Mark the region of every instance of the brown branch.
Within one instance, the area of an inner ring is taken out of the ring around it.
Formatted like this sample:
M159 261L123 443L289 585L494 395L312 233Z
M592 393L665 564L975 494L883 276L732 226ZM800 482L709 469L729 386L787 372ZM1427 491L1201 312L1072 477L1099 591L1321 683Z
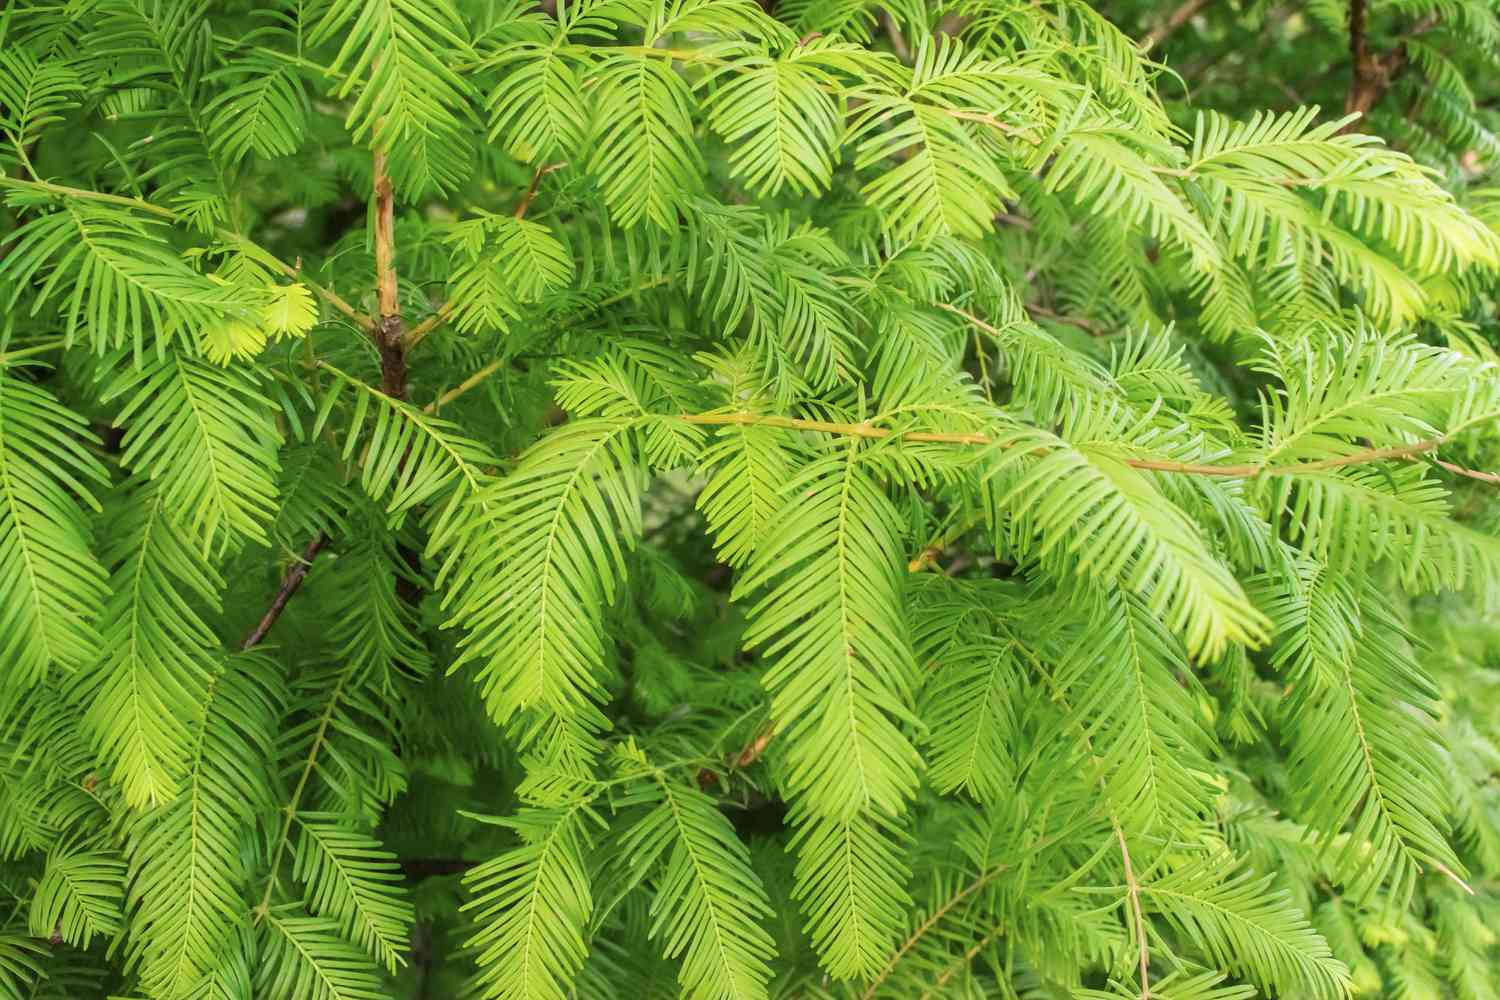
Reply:
M1146 34L1140 43L1139 48L1142 53L1148 52L1184 25L1204 7L1208 5L1211 0L1186 0L1172 11L1165 20Z
M400 316L391 316L383 319L380 329L375 333L382 376L382 392L395 399L406 401L408 391L406 349L401 337L402 322Z
M1105 335L1105 331L1092 321L1084 318L1068 316L1052 309L1041 305L1028 303L1024 307L1028 313L1033 316L1076 327L1096 337Z
M375 258L378 304L379 312L382 320L389 316L398 315L400 311L395 263L394 228L394 195L387 169L387 158L383 152L377 151L373 154L372 170L373 174L372 194L375 200Z
M382 392L393 399L407 401L409 394L406 331L399 300L394 227L394 194L387 168L387 158L381 150L374 150L372 161L375 230L374 235L379 326L371 333L380 358ZM397 555L409 570L410 574L397 574L396 595L406 604L414 607L420 602L420 588L416 581L420 579L421 556L418 550L403 542L397 544ZM401 466L405 466L409 450L399 460Z
M901 31L894 17L889 9L882 8L879 15L881 23L890 41L894 53L901 62L910 64L912 60L912 50Z
M1374 98L1367 99L1363 89L1373 71L1366 34L1367 18L1367 0L1350 0L1348 15L1349 47L1353 73L1350 90L1346 98L1346 113L1352 111L1366 111L1374 102Z
M1428 439L1405 445L1366 450L1339 457L1292 465L1268 467L1265 472L1276 475L1317 471L1386 460L1414 458L1434 450L1444 442L1442 438Z
M987 125L1009 136L1019 138L1033 145L1041 145L1042 139L1023 128L1003 121L991 113L976 112L959 109L944 109L938 108L939 112L958 120L974 122Z
M408 394L405 331L399 300L397 272L395 266L394 195L387 169L386 154L377 150L373 155L374 241L379 322L372 334L380 359L383 392L395 399L405 400Z
M1406 40L1421 35L1440 23L1437 15L1429 15L1417 22L1405 33L1397 38L1395 48L1383 54L1376 54L1370 50L1367 32L1367 0L1350 0L1349 14L1350 54L1352 63L1350 85L1345 100L1345 114L1367 115L1409 65L1409 57L1405 45ZM1350 122L1340 131L1347 132L1356 128L1356 122Z
M536 194L541 180L546 176L556 171L564 168L569 164L565 161L544 165L536 171L527 190L514 211L514 217L520 219L524 217Z
M750 766L762 755L767 747L774 738L775 732L775 727L773 723L759 736L736 755L731 762L731 767L735 769L742 769Z
M1500 484L1500 474L1466 468L1437 458L1436 464L1454 474L1493 484Z
M325 534L319 533L305 546L297 561L287 571L271 603L262 617L240 644L240 651L246 651L261 643L280 617L287 604L301 586L314 560L329 540Z

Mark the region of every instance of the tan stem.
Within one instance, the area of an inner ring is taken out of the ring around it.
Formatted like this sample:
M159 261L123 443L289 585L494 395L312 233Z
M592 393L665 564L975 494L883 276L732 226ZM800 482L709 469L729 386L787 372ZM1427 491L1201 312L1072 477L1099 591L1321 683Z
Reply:
M1311 462L1282 465L1188 463L1146 458L1126 458L1122 460L1128 466L1144 470L1226 478L1247 478L1292 475L1387 460L1412 458L1436 449L1443 443L1443 438L1425 440L1406 445L1364 450L1340 457ZM678 419L698 425L755 425L807 432L821 432L873 439L881 439L897 436L906 441L981 446L995 444L994 439L979 433L896 431L866 423L851 424L739 412L679 415Z
M1147 928L1140 902L1140 886L1134 872L1130 855L1123 830L1119 823L1110 817L1120 846L1127 889L1127 894L1138 936L1138 955L1140 986L1140 1000L1150 1000L1151 994L1149 982L1149 946Z
M1102 336L1105 332L1089 319L1068 316L1052 309L1038 304L1025 304L1025 310L1033 316L1073 326L1083 330L1093 336Z
M445 406L468 392L486 380L505 365L505 358L494 360L477 370L456 386L440 395L438 399L424 407L424 412L435 413Z
M377 151L373 155L373 196L375 200L375 231L374 236L378 307L381 319L400 314L395 263L394 217L394 195L387 169L387 158L383 152Z
M919 1000L929 1000L944 995L942 992L954 975L971 964L977 955L996 940L1002 932L1003 927L996 927L978 940L940 974L929 989L924 991Z
M518 219L524 218L537 192L541 180L548 175L567 166L567 161L562 161L543 166L536 171L524 195L520 200L514 212L514 217Z
M383 391L392 398L405 400L408 393L405 330L399 301L394 226L394 194L387 168L387 157L382 151L376 150L372 158L374 213L375 221L374 240L377 298L379 322L372 335L380 357Z
M1493 484L1500 484L1500 474L1466 468L1443 460L1436 460L1436 464L1454 474Z

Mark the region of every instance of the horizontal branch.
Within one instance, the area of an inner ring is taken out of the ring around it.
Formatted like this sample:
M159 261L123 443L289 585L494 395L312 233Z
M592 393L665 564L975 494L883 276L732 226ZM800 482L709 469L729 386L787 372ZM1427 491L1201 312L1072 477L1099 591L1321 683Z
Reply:
M982 434L974 433L914 432L900 433L868 423L853 424L741 412L689 414L678 417L685 422L702 425L753 425L809 432L822 432L873 439L882 439L898 435L905 440L927 442L973 445L985 445L993 443L992 439Z
M179 217L175 211L139 198L89 190L40 180L31 180L0 175L0 188L6 187L23 190L31 190L60 197L103 202L148 212L176 222Z
M1006 135L1021 139L1033 145L1041 145L1042 139L1021 127L1004 122L991 113L974 112L958 109L936 108L937 111L957 120L969 121L989 126Z
M1102 336L1105 332L1095 323L1085 318L1069 316L1038 304L1028 303L1024 305L1026 311L1034 317L1073 326L1086 332L1093 336Z
M1454 474L1488 483L1500 484L1500 474L1471 469L1439 459L1435 459L1437 465Z
M1330 182L1330 176L1320 175L1306 177L1294 176L1256 177L1257 183L1275 184L1284 187L1292 188L1305 187L1317 187ZM1186 179L1197 179L1200 175L1202 161L1185 168L1154 165L1150 168L1156 175ZM1357 121L1358 115L1351 115L1339 121L1342 125Z
M1430 439L1407 445L1366 450L1326 460L1285 465L1187 463L1147 458L1127 458L1123 460L1129 466L1143 470L1228 478L1252 478L1263 475L1283 476L1387 460L1412 458L1438 448L1444 439ZM820 432L873 439L897 437L907 441L979 446L994 445L995 439L983 434L892 430L867 423L843 423L740 412L684 414L677 418L689 423L703 425L753 425L808 432Z

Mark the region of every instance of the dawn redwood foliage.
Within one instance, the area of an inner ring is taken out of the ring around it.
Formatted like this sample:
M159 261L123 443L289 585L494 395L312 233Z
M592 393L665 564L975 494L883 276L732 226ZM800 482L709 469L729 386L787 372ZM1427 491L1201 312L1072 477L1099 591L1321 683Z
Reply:
M1500 997L1500 533L1500 361L1495 352L1500 203L1483 185L1494 158L1500 25L1494 0L1128 1L1096 10L1080 0L274 0L19 0L0 17L0 998L200 1000L1108 998Z

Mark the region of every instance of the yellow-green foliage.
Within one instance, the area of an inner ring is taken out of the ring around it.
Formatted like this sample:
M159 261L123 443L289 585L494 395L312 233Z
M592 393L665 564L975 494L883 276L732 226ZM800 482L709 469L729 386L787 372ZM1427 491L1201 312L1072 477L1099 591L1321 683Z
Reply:
M0 999L423 1000L1107 998L1186 999L1500 996L1500 676L1496 309L1500 200L1490 188L1499 27L1493 0L1086 6L1077 0L308 0L29 0L0 13Z

